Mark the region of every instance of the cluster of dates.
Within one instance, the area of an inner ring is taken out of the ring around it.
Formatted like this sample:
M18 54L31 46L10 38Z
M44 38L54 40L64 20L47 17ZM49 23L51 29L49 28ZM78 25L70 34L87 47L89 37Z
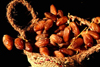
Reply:
M17 49L22 50L24 49L31 52L34 52L34 50L38 50L36 51L38 52L42 55L54 56L59 57L71 56L79 52L80 52L84 51L98 43L94 41L96 41L96 40L100 39L100 30L99 21L100 17L93 18L91 23L81 19L79 19L73 16L68 16L68 17L63 15L63 11L62 10L58 10L58 12L56 8L53 4L50 7L50 12L46 12L44 13L45 17L46 18L42 18L44 19L37 21L39 22L34 23L33 31L36 33L35 39L36 40L32 42L34 43L29 42L31 41L25 40L19 37L17 38L12 38L12 37L8 35L4 35L3 38L3 42L6 47L8 50L12 50L14 44ZM74 20L77 19L77 21Z

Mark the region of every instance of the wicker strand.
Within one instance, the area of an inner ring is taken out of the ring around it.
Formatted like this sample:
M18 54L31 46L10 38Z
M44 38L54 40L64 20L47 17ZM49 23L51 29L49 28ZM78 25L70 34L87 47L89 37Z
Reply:
M71 15L68 15L68 18L72 19L73 22L75 19L76 19L82 23L83 24L87 24L85 25L90 26L90 21L86 21L88 20L75 16Z
M12 18L11 13L11 11L15 8L13 7L17 5L16 4L20 3L24 5L25 7L26 5L27 10L30 11L30 12L32 16L31 24L28 28L28 29L34 25L33 24L32 22L34 21L37 22L36 15L32 7L27 1L23 0L14 0L10 2L7 6L7 10L6 15L9 22L14 29L19 32L20 36L23 36L21 37L26 38L25 32L27 29L21 29L20 26L16 25L14 22L14 18Z

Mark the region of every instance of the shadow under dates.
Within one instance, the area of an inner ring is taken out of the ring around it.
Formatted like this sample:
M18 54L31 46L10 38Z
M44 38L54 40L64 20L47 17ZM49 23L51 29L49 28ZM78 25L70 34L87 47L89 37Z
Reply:
M0 66L7 67L5 66L12 67L16 67L14 66L19 67L26 67L31 66L28 62L26 58L27 58L26 55L23 54L22 51L16 50L15 47L12 51L8 51L8 50L4 48L5 49L0 49L0 62L1 60ZM1 52L1 50L2 50L2 51Z
M82 63L82 67L92 67L90 66L95 67L100 67L100 62L99 64L100 58L100 52L96 53L98 52L94 52L93 54L88 57L90 58L85 58L84 62L83 60ZM99 51L100 51L100 50L99 49Z

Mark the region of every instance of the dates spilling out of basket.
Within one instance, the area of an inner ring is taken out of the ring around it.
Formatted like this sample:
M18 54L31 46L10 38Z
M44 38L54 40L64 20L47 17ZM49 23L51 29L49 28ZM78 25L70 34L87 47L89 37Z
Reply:
M68 14L68 16L64 16L63 11L61 10L57 10L55 6L52 4L50 7L50 12L45 12L44 15L45 17L43 19L39 20L35 23L34 24L31 28L33 29L29 31L31 32L35 32L34 37L31 37L31 35L27 35L33 39L27 39L27 38L25 39L19 36L17 37L19 38L14 38L8 35L4 35L3 38L3 42L5 46L8 50L12 50L13 46L15 45L16 48L20 50L22 50L24 49L31 52L36 52L41 54L42 55L54 56L59 57L71 56L76 54L87 50L96 44L97 44L97 40L100 39L100 27L99 25L100 17L93 18L91 21L91 22L86 20L82 18L76 17L78 16L73 16ZM75 20L76 19L78 20Z

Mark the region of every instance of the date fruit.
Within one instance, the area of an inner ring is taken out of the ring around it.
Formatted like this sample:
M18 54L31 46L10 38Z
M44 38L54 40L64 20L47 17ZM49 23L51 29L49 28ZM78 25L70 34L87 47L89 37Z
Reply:
M45 55L49 56L49 54L50 56L49 51L47 47L41 47L40 46L39 51L41 55Z
M93 40L92 36L83 31L82 34L83 39L86 46L88 47L92 47L93 45Z
M66 48L61 48L60 51L61 52L65 54L70 55L70 56L74 54L75 53L71 50Z
M45 24L45 28L44 26L45 30L49 30L53 25L53 20L51 19L47 19L46 23Z
M82 38L76 38L78 39L74 39L71 41L71 45L68 46L68 49L74 49L79 47L84 43Z
M100 33L100 29L99 25L95 23L91 23L89 27L91 30L96 32Z
M76 22L72 22L68 25L70 26L72 31L74 34L74 36L77 36L79 33L80 35L80 33L79 29L75 23Z
M13 46L13 38L12 37L8 35L4 35L3 38L3 43L5 47L9 50L12 50Z
M47 39L41 39L36 42L35 43L36 46L39 47L44 47L48 45L49 43L49 39L45 38Z
M59 36L55 34L52 34L50 37L50 43L54 45L55 47L57 43L58 44L59 44L63 42L62 38Z
M63 38L66 43L69 39L71 31L70 27L69 26L65 28L63 34Z
M31 52L33 51L33 48L30 42L25 42L25 50Z
M50 7L50 12L55 15L57 15L57 11L55 6L52 4Z
M14 42L16 48L20 50L24 49L24 43L23 39L19 38L16 38Z
M64 56L64 54L57 50L55 52L54 50L54 55L59 58L63 58Z
M63 17L64 15L63 16L63 11L62 10L58 10L58 15L59 17Z
M68 20L69 19L65 16L64 16L60 18L59 18L56 23L57 26L59 26L67 22Z
M46 18L49 18L53 20L54 21L58 20L57 19L57 17L51 13L47 12L44 13L44 14Z

